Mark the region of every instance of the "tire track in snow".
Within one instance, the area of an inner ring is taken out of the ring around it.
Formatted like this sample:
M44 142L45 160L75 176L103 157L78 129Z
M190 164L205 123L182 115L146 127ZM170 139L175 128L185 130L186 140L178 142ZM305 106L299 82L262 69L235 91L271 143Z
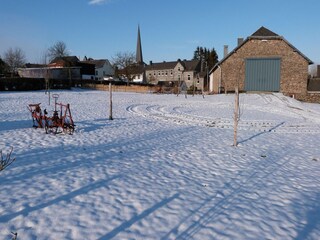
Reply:
M320 123L320 117L319 113L311 110L307 110L303 109L302 103L300 102L285 96L273 93L272 95L264 94L259 94L259 95L265 103L273 107L268 107L268 111L283 114L287 116L290 115L295 117L297 116L302 119L303 119L304 122L311 121L318 124ZM275 105L278 108L274 108ZM289 109L290 111L287 110Z
M127 111L133 114L137 114L143 117L149 118L153 118L158 120L169 121L179 124L192 125L215 128L224 129L233 129L233 124L234 124L232 119L218 118L213 118L197 116L178 112L176 107L172 108L164 106L157 105L139 104L135 104L127 107ZM239 130L249 131L266 132L296 133L302 133L315 134L320 133L320 124L309 123L305 122L300 123L300 122L295 123L291 122L283 122L268 120L239 120Z

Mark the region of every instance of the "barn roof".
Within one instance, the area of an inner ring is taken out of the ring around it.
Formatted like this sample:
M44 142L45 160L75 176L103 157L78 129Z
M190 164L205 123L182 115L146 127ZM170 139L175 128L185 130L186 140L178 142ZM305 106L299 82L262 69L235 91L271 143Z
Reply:
M261 27L255 32L250 36L260 36L258 37L265 36L279 36L279 35L262 26L263 27Z

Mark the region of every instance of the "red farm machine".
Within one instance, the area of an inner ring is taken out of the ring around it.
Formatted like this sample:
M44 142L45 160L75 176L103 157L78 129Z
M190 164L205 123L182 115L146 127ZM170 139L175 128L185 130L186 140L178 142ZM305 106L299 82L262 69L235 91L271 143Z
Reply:
M75 126L72 117L70 109L70 105L68 104L56 103L59 96L58 94L53 94L53 98L55 99L55 105L53 114L50 118L46 109L42 112L40 105L42 103L34 104L29 104L28 108L31 113L33 122L33 127L38 128L44 128L47 133L62 133L73 134Z

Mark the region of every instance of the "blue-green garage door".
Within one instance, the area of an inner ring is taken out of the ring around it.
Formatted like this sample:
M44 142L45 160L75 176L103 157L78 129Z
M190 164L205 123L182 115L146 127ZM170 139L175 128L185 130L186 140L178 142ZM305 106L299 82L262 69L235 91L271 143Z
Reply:
M280 91L280 58L253 58L251 59L246 59L246 63L245 68L246 68L245 77L245 91L267 91L276 92Z

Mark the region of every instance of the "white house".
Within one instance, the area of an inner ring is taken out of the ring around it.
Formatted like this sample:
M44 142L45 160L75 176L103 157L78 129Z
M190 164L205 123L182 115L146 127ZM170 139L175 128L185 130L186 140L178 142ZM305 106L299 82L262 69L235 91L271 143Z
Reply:
M112 77L114 76L114 70L111 64L108 59L103 59L95 60L93 59L89 59L81 62L93 64L95 65L95 80L108 80Z

